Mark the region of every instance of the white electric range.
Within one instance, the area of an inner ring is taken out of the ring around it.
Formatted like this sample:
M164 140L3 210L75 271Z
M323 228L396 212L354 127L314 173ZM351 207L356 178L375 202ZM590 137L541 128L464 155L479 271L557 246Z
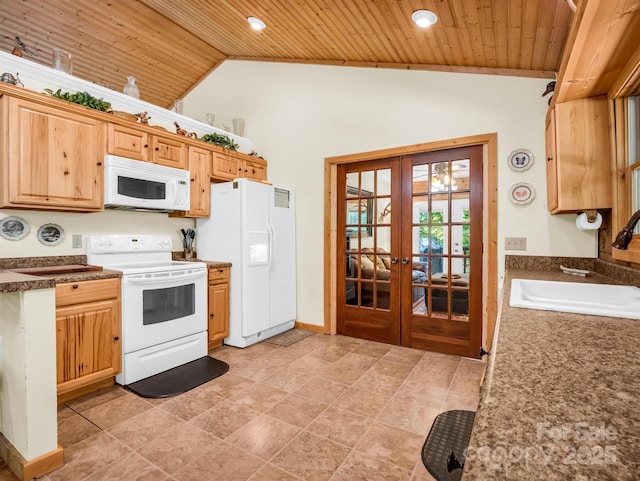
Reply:
M91 264L122 272L122 341L123 353L122 372L116 378L116 382L126 385L197 359L207 355L207 266L201 262L172 261L171 256L171 237L154 235L101 235L87 237L87 262Z

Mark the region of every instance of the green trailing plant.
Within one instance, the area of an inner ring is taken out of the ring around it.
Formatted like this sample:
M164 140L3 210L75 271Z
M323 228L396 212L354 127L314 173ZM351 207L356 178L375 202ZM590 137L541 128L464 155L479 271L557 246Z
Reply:
M111 109L111 104L101 98L97 99L87 92L75 92L77 93L64 92L60 89L54 92L52 89L44 89L45 92L53 97L81 105L93 109L106 112Z
M239 146L232 139L226 135L219 134L215 133L206 134L201 137L200 140L214 144L230 150L237 151Z

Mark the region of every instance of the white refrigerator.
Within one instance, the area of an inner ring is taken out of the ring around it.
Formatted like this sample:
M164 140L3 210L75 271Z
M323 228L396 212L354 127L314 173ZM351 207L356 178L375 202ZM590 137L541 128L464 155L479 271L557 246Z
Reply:
M229 335L224 342L235 347L244 347L293 328L296 318L295 196L293 191L276 188L270 185L245 179L237 179L231 182L211 184L211 213L209 219L197 219L196 247L198 258L205 260L231 262L230 293L230 318Z

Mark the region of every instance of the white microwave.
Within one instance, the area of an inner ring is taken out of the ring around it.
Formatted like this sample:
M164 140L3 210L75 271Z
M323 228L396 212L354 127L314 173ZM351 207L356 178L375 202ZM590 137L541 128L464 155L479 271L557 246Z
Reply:
M104 207L111 208L133 210L146 210L167 212L178 211L188 211L190 207L190 178L189 171L121 157L113 155L105 155L104 182Z

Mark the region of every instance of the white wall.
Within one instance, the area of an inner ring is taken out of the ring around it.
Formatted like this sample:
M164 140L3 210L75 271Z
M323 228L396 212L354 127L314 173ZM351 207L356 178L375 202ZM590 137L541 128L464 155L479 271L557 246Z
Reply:
M0 219L9 216L17 216L25 220L29 225L30 230L27 236L17 241L6 240L0 236L0 257L24 257L45 256L86 255L86 235L105 234L155 234L170 235L172 239L172 250L177 251L182 250L182 236L180 232L181 228L195 228L195 221L191 219L168 218L167 214L157 213L108 210L101 212L80 214L80 213L0 209ZM38 228L47 223L55 223L64 229L64 238L60 244L53 246L43 245L37 238ZM83 238L82 248L72 248L72 234L80 234Z
M306 323L323 324L323 279L324 159L328 157L493 132L498 132L499 189L498 267L501 281L504 269L504 236L527 237L527 251L513 254L597 257L597 239L594 232L580 232L574 226L575 215L551 216L547 213L544 140L544 119L547 109L547 100L540 97L548 80L464 74L236 61L226 61L185 98L185 113L190 117L204 119L206 112L216 113L216 119L228 123L233 116L246 119L245 135L253 140L257 152L269 161L268 178L274 183L297 191L298 320ZM534 202L526 206L513 206L508 199L509 189L514 182L530 182L538 192ZM536 158L533 168L524 173L512 172L507 165L508 154L518 148L530 149Z

